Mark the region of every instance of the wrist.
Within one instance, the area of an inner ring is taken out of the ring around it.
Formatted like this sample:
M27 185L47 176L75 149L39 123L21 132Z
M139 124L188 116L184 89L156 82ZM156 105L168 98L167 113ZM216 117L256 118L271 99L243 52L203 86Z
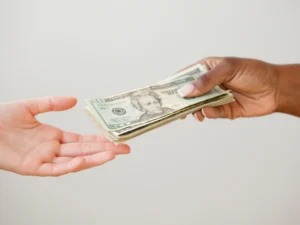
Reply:
M276 66L278 71L278 83L277 90L278 94L277 109L276 111L279 112L289 114L300 117L300 103L299 105L300 99L300 64L292 64L288 65L278 65Z

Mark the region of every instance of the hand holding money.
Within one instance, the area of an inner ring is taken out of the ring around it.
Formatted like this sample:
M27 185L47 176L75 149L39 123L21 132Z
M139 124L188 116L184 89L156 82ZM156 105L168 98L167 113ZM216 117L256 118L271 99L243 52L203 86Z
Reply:
M228 104L224 104L217 107L206 107L201 111L195 112L195 117L201 121L204 117L203 112L206 118L212 119L217 118L225 118L234 119L242 117L253 117L265 115L275 112L283 112L300 116L300 109L298 106L298 100L293 98L297 96L300 89L300 65L277 65L254 59L226 57L227 58L217 57L209 57L198 62L205 65L210 70L198 79L188 84L188 86L183 87L183 95L187 98L192 98L203 95L217 85L223 86L221 88L231 90L236 100ZM294 93L287 98L286 93Z
M128 140L156 128L169 123L187 115L198 111L204 107L212 106L217 106L229 103L235 101L230 91L226 91L217 86L214 87L205 94L197 97L188 99L181 96L178 92L179 89L195 81L209 71L203 64L197 64L189 68L165 79L153 85L148 86L116 95L104 98L93 98L85 100L86 104L85 110L99 128L109 140L117 144Z
M192 113L202 120L203 116L200 109L204 110L206 118L228 118L251 117L265 115L275 112L280 112L300 117L300 64L292 64L276 65L253 59L233 58L207 58L183 71L153 85L106 98L87 99L86 110L97 125L109 139L116 143L120 143ZM48 97L4 104L0 104L1 125L0 134L0 163L0 169L26 175L51 176L57 176L86 169L103 164L111 160L118 154L128 154L131 149L125 144L116 146L101 135L81 135L63 131L47 124L41 123L35 118L36 115L51 111L60 111L72 108L76 103L76 99L72 97L59 97ZM229 90L233 90L234 100Z

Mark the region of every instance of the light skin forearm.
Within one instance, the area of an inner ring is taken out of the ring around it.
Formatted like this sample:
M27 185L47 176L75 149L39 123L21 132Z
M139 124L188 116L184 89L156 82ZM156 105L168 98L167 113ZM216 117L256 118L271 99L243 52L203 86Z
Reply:
M288 65L280 65L276 66L278 71L279 76L278 89L278 107L277 112L285 113L296 116L300 117L300 64L292 64Z

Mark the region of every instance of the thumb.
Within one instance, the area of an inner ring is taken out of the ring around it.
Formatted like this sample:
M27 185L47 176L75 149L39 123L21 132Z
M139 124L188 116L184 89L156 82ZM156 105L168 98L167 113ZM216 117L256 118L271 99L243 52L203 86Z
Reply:
M76 105L77 101L78 100L74 97L70 96L48 96L39 98L36 99L26 100L25 103L33 116L35 116L42 113L53 111L61 111L69 109Z
M194 97L199 96L208 92L216 86L219 85L227 80L229 76L229 72L226 67L225 68L221 60L221 62L219 63L214 67L206 73L202 75L196 80L182 87L178 90L179 95L183 97ZM204 60L199 62L203 64L207 64L209 63ZM210 65L211 63L211 58L210 60Z

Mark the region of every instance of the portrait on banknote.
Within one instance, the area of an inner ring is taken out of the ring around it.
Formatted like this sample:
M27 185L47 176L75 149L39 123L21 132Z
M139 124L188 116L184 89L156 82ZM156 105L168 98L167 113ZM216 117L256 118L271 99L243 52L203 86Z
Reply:
M147 89L138 92L134 92L131 96L131 104L137 109L142 112L144 112L136 122L142 122L153 118L159 116L165 115L165 114L173 112L175 110L168 107L164 107L161 99L158 94L151 90L152 89Z

